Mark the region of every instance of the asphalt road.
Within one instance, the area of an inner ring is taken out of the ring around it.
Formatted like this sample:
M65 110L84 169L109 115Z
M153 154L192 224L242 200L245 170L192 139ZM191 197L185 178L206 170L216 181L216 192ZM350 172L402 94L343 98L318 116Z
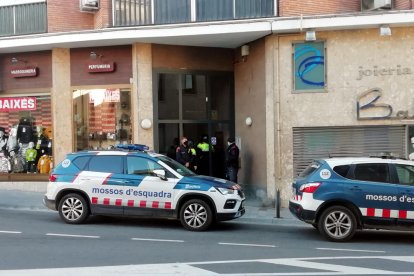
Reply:
M41 210L0 209L0 275L135 275L174 274L199 275L232 274L249 275L341 275L345 274L364 275L414 275L414 255L413 251L414 233L378 231L365 231L358 234L351 243L332 243L323 239L312 226L301 224L260 224L244 223L237 220L218 224L207 232L188 232L177 221L165 220L124 219L107 217L94 217L85 225L69 225L62 222L56 212Z

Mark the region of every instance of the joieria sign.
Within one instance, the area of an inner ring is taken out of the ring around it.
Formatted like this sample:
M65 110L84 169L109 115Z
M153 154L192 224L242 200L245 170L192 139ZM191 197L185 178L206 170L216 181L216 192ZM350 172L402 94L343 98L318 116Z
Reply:
M394 76L407 75L411 75L413 72L413 70L407 67L403 67L400 65L396 65L396 67L383 67L373 66L372 68L364 69L363 66L359 66L358 75L359 76L355 79L357 80L361 80L365 77L372 77L389 76L396 75Z

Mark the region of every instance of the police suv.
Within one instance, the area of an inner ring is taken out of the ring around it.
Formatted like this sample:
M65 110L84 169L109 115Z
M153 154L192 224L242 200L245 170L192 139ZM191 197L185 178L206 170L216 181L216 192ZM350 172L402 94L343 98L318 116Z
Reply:
M70 224L78 224L84 222L89 215L115 215L172 218L179 219L186 229L194 231L204 231L215 221L231 220L242 216L245 211L243 204L245 197L241 187L234 183L219 178L197 175L177 162L163 155L147 151L148 147L141 145L121 145L119 150L103 151L85 151L68 154L65 159L52 171L44 198L44 204L50 209L58 211L62 220Z
M332 158L316 160L302 172L292 185L293 193L289 203L289 209L297 218L313 225L323 236L332 241L347 241L353 237L357 229L374 229L407 230L414 226L414 162L400 159L374 158Z

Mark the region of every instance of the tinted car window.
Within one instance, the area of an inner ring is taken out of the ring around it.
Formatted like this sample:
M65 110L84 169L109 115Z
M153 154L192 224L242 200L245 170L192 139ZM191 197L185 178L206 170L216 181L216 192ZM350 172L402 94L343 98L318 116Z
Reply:
M414 166L397 164L396 167L397 174L399 179L399 183L401 184L408 185L414 185Z
M90 158L90 156L82 156L75 158L72 162L73 164L81 170L84 170Z
M183 176L192 176L196 175L189 169L183 165L172 159L166 156L158 156L157 158L161 161L163 162L172 169L178 173Z
M317 170L320 166L321 165L317 162L312 162L306 169L299 174L299 177L306 177L310 175Z
M341 165L339 166L335 166L333 170L338 174L343 177L346 177L349 171L350 167L350 165Z
M157 169L161 169L166 171L166 177L169 178L173 177L173 175L160 165L152 160L145 158L129 156L127 158L127 174L143 175L147 175L154 176L153 171Z
M356 180L368 181L377 182L390 182L390 178L389 174L388 165L386 164L358 164L355 166L354 175Z
M122 174L123 172L123 157L121 156L93 156L90 161L89 164L89 169L90 171L101 172L113 173Z
M152 175L152 171L155 169L163 169L160 165L146 158L134 157L127 157L127 174L146 175Z

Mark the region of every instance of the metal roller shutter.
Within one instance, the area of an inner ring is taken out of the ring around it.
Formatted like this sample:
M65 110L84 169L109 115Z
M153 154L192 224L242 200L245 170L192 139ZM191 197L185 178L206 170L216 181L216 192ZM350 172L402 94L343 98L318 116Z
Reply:
M406 130L405 126L359 126L354 127L309 127L293 128L293 163L295 176L299 173L314 159L332 157L360 157L373 155L377 155L381 153L388 152L400 157L404 157L406 152Z

